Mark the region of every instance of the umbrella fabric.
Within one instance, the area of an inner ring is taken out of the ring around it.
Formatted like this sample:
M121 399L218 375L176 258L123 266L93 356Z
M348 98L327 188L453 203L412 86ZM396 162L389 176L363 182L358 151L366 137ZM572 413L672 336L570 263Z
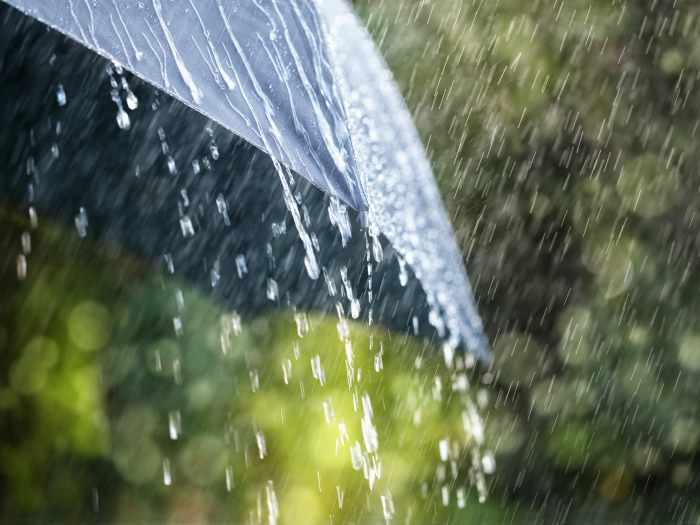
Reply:
M360 228L360 214L331 201L331 197L303 178L285 171L284 176L312 243L320 269L320 279L310 280L304 263L305 248L297 233L273 159L256 147L129 72L115 70L108 60L6 5L0 3L0 98L4 108L0 115L0 213L9 208L28 218L32 210L36 211L39 229L56 223L69 233L131 254L203 290L227 308L249 318L279 307L323 311L353 319L353 295L356 319L436 340L440 337L429 321L430 310L424 291L408 265L403 270L394 251L383 237L378 238L383 248L382 263L372 263L371 279L367 257L368 238ZM135 109L127 109L131 123L129 131L120 129L115 119L118 109L112 97L116 88L123 105L129 93L138 101ZM352 237L345 237L331 222L329 207L352 229ZM16 247L7 247L0 259L7 272L12 270ZM39 261L31 255L27 258L27 280L31 280L39 266L52 261Z
M186 0L182 1L145 0L140 2L71 0L7 0L7 3L67 35L103 56L117 62L162 90L233 131L308 179L313 183L358 210L367 208L356 177L357 173L343 107L329 61L315 6L311 0L247 0L243 2Z
M447 329L452 346L461 344L484 359L489 352L480 317L475 308L471 290L449 220L445 212L431 168L402 97L384 61L349 4L343 0L325 0L318 5L329 31L328 39L351 124L351 134L361 170L361 180L369 198L370 213L378 228L413 270L424 288L432 311L432 322L442 335Z
M366 306L363 316L427 335L426 326L432 325L441 339L449 335L451 346L462 344L482 357L488 356L488 348L447 218L429 166L408 113L384 63L347 4L336 1L320 3L320 15L312 2L255 2L239 9L211 2L166 7L157 2L135 6L94 6L72 1L36 7L31 0L11 0L13 4L102 55L123 64L149 82L279 159L335 197L318 209L330 211L330 221L341 228L340 245L356 249L350 259L364 252L365 241L356 228L353 240L347 213L336 198L357 208L365 207L362 198L369 194L370 233L379 247L378 232L383 233L400 255L387 258L375 271L374 281L382 283L373 308ZM112 238L151 260L171 251L183 260L178 270L195 282L202 281L201 267L231 255L206 251L200 243L227 245L226 241L209 232L177 250L182 241L142 244L153 235L163 239L163 227L170 222L164 215L157 220L162 222L134 238L123 223L131 216L131 224L153 224L155 216L147 218L114 206L113 200L93 199L93 209L102 214L92 224L103 224L105 232L123 230ZM323 282L311 287L303 286L294 270L276 278L281 290L296 296L292 304L327 310L329 298ZM299 210L281 166L273 162L284 189L284 200L303 241L307 273L313 277L321 274ZM122 147L121 151L134 151L135 145L151 144L161 118L140 116L139 130L131 129L130 149ZM405 260L425 289L411 293L387 283L405 282ZM257 174L266 172L261 168L246 172L258 178L269 209L273 209L274 182ZM348 264L348 282L368 282L364 264ZM320 243L325 253L325 264L336 272L330 279L340 278L330 242ZM193 160L193 148L160 160L170 169L179 159ZM236 176L231 172L211 181L234 189ZM148 173L135 154L130 165L118 168ZM232 64L238 73L232 90L225 77ZM86 119L82 132L95 128L97 121ZM317 242L323 234L320 221L315 223ZM117 121L125 112L117 97ZM188 179L189 194L201 188ZM182 56L192 56L196 48L198 60L182 61ZM76 187L65 187L67 195L76 196ZM314 158L312 162L302 161L301 152ZM144 126L151 129L150 143L144 134ZM252 201L238 206L256 210ZM181 23L194 15L193 26ZM173 135L181 139L188 135L180 130ZM228 289L224 278L218 292ZM145 42L151 58L139 46ZM211 205L211 193L201 195ZM308 118L298 119L301 107ZM350 136L357 156L351 155ZM325 111L317 111L321 97ZM76 164L84 164L76 150ZM191 110L184 122L195 119ZM93 79L92 86L98 90L99 80ZM314 208L313 202L306 202L307 210Z

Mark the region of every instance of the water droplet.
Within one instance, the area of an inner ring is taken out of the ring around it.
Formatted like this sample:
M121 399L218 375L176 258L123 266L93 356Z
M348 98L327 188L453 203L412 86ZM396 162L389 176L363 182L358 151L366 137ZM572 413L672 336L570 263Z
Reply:
M201 170L200 165L198 159L194 159L192 162L192 166L194 174L199 174Z
M330 204L328 210L331 223L338 228L341 234L342 244L345 248L347 241L352 235L350 222L346 207L335 197L331 197Z
M244 255L242 254L238 254L235 259L236 266L238 277L242 279L244 275L248 273L248 271Z
M31 229L36 229L38 226L38 217L36 211L34 207L30 207L28 211L29 215Z
M493 474L496 468L496 464L494 454L490 451L486 451L482 458L482 463L483 469L485 474Z
M352 299L351 302L351 315L353 319L357 319L359 317L360 313L360 304L358 299Z
M210 149L211 155L213 160L218 160L220 156L219 152L218 147L215 143L210 144Z
M220 263L218 259L216 259L210 272L211 287L215 287L217 285L221 277L220 270Z
M172 366L173 368L173 376L175 384L180 385L182 384L182 377L180 360L179 359L175 359ZM182 334L181 330L177 335L181 335Z
M331 398L330 397L325 401L324 400L323 405L326 422L329 423L335 420L335 416L334 412Z
M172 440L177 440L181 432L181 415L179 411L172 411L168 413L169 425L169 435Z
M53 145L52 143L51 150L52 156L55 158L59 158L59 148L57 144L55 142Z
M380 372L383 368L383 352L381 349L380 352L375 355L374 362L374 367L376 372Z
M174 317L173 320L173 324L175 332L178 337L182 335L183 333L183 328L182 319L179 317Z
M17 256L17 275L19 280L22 281L26 279L27 273L27 261L25 255L21 254Z
M171 479L170 462L169 458L164 458L163 463L163 475L164 483L166 486L170 486L172 481Z
M372 251L375 262L380 263L383 259L383 250L380 242L378 237L374 237L372 240Z
M447 440L440 440L439 445L440 458L443 462L448 460L449 452L449 444Z
M380 497L382 503L383 511L384 516L388 525L393 517L395 513L395 508L393 502L392 497L388 489L385 494Z
M178 290L176 293L176 299L178 310L181 311L184 309L184 299L182 290Z
M406 269L406 262L401 257L397 256L398 261L399 265L399 280L402 287L406 287L408 280L408 273Z
M361 470L363 466L362 457L362 452L360 443L356 441L353 445L350 446L351 462L352 468L355 470Z
M29 232L25 231L26 232L23 232L21 236L21 240L22 250L25 255L27 255L31 253L31 236Z
M343 420L337 425L339 426L339 430L341 442L342 445L345 446L345 444L349 442L349 437L347 433L347 429L345 424Z
M249 371L249 375L251 382L252 391L257 392L259 388L259 378L258 373L256 369Z
M131 123L128 115L120 105L118 110L117 117L116 116L117 123L120 129L125 130L131 129L130 128Z
M297 330L299 337L303 337L307 334L309 330L309 326L308 319L306 313L302 313L294 312L294 318L297 326Z
M177 170L175 162L172 156L167 157L167 163L168 169L171 175L173 175L177 174Z
M195 232L193 223L189 215L185 215L179 220L180 224L182 233L184 237L192 237Z
M329 295L332 297L336 295L336 288L333 280L330 276L325 266L324 265L323 270L324 278L327 284L328 290Z
M174 273L174 264L173 259L171 254L165 254L164 257L165 262L169 273L172 274Z
M267 299L275 301L278 299L279 295L278 285L276 281L268 277L267 282Z
M454 348L447 342L445 342L442 348L446 365L450 369L452 369L454 365Z
M128 90L126 98L126 103L128 108L133 111L133 110L137 109L138 105L138 99L134 93L130 90Z
M465 508L466 504L466 494L464 488L458 488L457 491L457 502L458 508L462 509Z
M285 384L289 384L289 382L291 379L292 368L292 364L290 360L288 359L282 362L283 373L283 377Z
M307 252L305 256L304 261L305 267L310 278L314 280L318 279L320 274L320 270L317 261L312 252Z
M259 453L259 458L264 459L266 452L266 445L265 438L264 434L260 431L255 431L256 442L258 447Z
M235 486L233 478L233 469L231 466L227 466L226 471L226 487L228 492L231 492L232 488L236 487Z
M325 372L323 367L320 361L320 355L315 355L311 360L312 373L314 378L318 380L321 386L325 385Z
M79 213L74 220L76 228L78 232L78 235L82 238L86 236L86 229L88 225L88 220L86 212L84 208L80 206Z
M286 223L283 221L279 223L272 223L271 227L274 239L275 238L277 238L282 235L286 234Z
M56 91L57 101L59 106L65 106L67 102L67 98L62 84L59 84Z
M219 193L216 198L216 202L217 208L219 212L222 216L224 220L225 226L230 226L230 221L228 213L227 204L225 199L222 193Z

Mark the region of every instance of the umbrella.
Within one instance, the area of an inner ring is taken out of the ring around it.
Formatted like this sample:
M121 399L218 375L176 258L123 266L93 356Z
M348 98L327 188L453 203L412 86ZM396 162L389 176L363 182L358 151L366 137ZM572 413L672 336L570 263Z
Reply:
M135 252L208 289L232 307L257 311L286 301L291 305L327 310L343 296L351 316L409 329L427 337L449 338L450 347L462 344L482 358L489 353L461 261L432 174L404 104L383 62L349 7L342 2L260 1L249 3L194 2L93 3L68 0L49 4L28 0L6 2L31 16L26 18L10 7L0 8L0 52L3 75L0 96L9 109L3 112L0 142L12 145L0 152L6 174L0 181L1 198L35 208L52 219L75 223L80 235L91 234ZM298 233L298 237L286 233L288 212ZM376 267L366 264L367 247L373 252ZM369 236L351 227L357 222L368 227ZM59 31L48 32L36 19Z

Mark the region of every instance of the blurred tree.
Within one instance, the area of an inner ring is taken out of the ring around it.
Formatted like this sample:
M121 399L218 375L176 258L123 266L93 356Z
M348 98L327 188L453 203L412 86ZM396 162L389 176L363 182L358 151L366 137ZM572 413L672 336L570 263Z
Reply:
M695 146L700 106L692 91L700 73L700 5L686 1L462 1L454 0L412 1L356 0L355 5L401 86L427 148L454 226L494 350L495 394L528 429L517 454L503 450L505 473L497 478L502 491L540 502L587 493L608 501L650 498L650 488L687 495L697 493L698 467L694 458L700 445L698 303L694 288L700 276L697 166L700 154Z

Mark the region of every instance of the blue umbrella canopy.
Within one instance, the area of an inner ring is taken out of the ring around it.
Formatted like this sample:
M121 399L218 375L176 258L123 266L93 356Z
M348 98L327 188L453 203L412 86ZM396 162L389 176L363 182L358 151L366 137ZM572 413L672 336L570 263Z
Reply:
M113 61L242 137L309 180L322 189L358 210L368 208L357 179L358 171L352 150L345 112L331 67L315 4L311 0L224 2L217 0L201 1L185 0L176 2L161 0L94 2L75 0L11 0L7 3Z
M383 260L380 233L392 244L382 268L403 283L407 264L420 282L428 307L425 317L446 344L446 358L450 359L452 349L460 345L482 357L488 357L488 348L459 253L432 172L408 112L388 69L348 4L341 0L329 0L317 3L310 0L226 2L220 0L119 2L5 0L8 4L55 29L125 69L268 154L273 162L269 169L282 183L282 197L302 241L307 274L317 280L323 267L333 268L328 256L318 264L308 220L304 217L300 194L286 165L332 197L325 206L331 224L339 229L343 245L361 252L366 243L358 233L352 238L351 221L343 204L364 212L361 221L368 226L376 262ZM195 248L194 240L177 250L190 278L200 274L201 258L210 262L226 255L217 251L227 238L208 233ZM104 235L116 239L129 239L131 249L155 257L163 252L149 247L149 235L133 240L124 221L113 221L114 214L104 217ZM375 318L403 316L402 323L417 325L408 290L397 293L406 295L392 307L375 308ZM119 97L112 97L117 104L117 123L122 130L130 127L130 118ZM148 215L143 207L129 212L143 223L167 222L167 218ZM116 203L111 195L96 194L94 207L104 212ZM361 280L364 266L358 263L345 272L341 280ZM298 303L320 308L325 301L308 299L312 287ZM285 284L278 278L281 289L300 287L296 277ZM192 143L202 138L180 133L181 142ZM57 96L66 103L62 85ZM67 199L75 190L65 187ZM241 146L230 144L232 150L241 151ZM267 179L254 174L264 186ZM261 201L263 219L267 212Z

